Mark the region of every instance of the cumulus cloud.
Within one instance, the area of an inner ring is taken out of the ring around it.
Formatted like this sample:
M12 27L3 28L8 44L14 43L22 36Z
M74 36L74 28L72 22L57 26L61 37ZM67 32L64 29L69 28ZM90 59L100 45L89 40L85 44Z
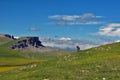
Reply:
M102 16L95 16L94 14L90 13L86 13L82 15L81 18L82 20L86 20L98 18L102 18Z
M86 24L100 24L104 22L100 22L96 20L99 18L102 18L102 16L97 16L91 13L86 13L82 15L56 15L48 16L49 19L53 20L55 24L60 25L67 25L65 24L70 25Z
M82 16L76 15L51 15L53 16L49 16L48 18L58 20L68 20L69 21L77 19L81 17Z
M67 26L68 24L68 22L64 21L58 21L60 22L55 22L52 24L58 25Z
M33 27L28 30L32 31L39 31L41 29Z
M120 40L116 40L115 42L120 42Z
M63 37L61 38L56 38L58 39L54 38L43 38L39 39L41 40L43 45L54 48L61 49L68 49L75 50L76 48L76 46L80 46L81 50L87 49L93 47L101 45L102 44L94 41L87 40L83 40L68 38Z
M112 23L105 26L102 26L99 30L98 34L108 36L120 36L120 23Z
M69 22L68 24L72 25L77 24L75 25L82 24L101 24L105 22L99 22L91 21L85 22L87 21L83 22Z
M70 38L67 38L63 37L58 40L68 41L73 39Z
M18 36L14 36L15 39L19 39L19 37Z

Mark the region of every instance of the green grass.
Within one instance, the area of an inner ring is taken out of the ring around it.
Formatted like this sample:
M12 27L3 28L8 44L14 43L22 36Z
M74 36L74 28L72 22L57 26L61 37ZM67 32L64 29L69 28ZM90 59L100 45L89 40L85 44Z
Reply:
M31 64L36 64L46 61L44 60L30 59L25 57L22 53L18 52L8 48L0 47L0 72L5 72L11 70L18 69L22 67L22 66L33 65Z
M6 72L11 70L18 69L22 67L34 64L38 64L39 63L47 61L45 60L39 59L39 60L35 58L35 59L28 58L25 54L26 53L22 53L15 50L10 49L9 47L14 44L18 42L18 41L23 39L25 38L21 38L17 40L7 40L9 39L5 37L1 37L0 35L0 41L4 44L0 44L0 72Z
M11 70L22 68L19 66L13 66L11 67L0 67L0 72L5 72Z
M52 50L54 51L42 52L36 52L24 51L25 52L20 51L23 55L27 57L27 58L36 59L49 60L54 59L54 58L59 56L68 54L73 53L73 52L66 50Z
M61 55L60 55L69 54L69 53L72 53L72 52L66 50L53 50L53 51L49 51L49 52L32 52L32 51L21 51L21 50L17 50L12 53L20 54L23 55L25 57L30 59L42 59L42 60L49 60ZM23 38L20 38L16 40L9 41L1 45L0 45L1 48L6 49L7 48L8 51L7 51L7 53L13 51L12 49L10 49L10 46L16 43L19 41L24 39L27 39L23 37ZM5 52L4 52L4 54L0 54L1 57L3 57L1 55L5 55ZM10 57L10 55L8 55ZM14 57L15 55L13 56ZM5 51L5 50L4 50ZM1 52L1 51L0 51ZM12 56L12 55L11 55Z
M24 38L19 38L21 39L13 40L9 41L1 45L0 46L1 47L8 48L12 45L16 43L21 40L26 39Z
M1 45L10 41L11 41L13 40L9 38L4 36L5 35L0 34L0 45Z
M0 47L0 58L15 58L13 57L18 58L23 58L23 55L20 53L11 49Z
M7 66L20 65L31 63L36 62L37 61L38 62L35 58L35 60L33 59L26 58L23 54L18 52L11 49L0 47L0 66Z
M49 80L120 80L120 43L114 43L116 44L111 44L94 48L78 52L72 53L73 54L68 54L63 56L57 57L55 59L47 61L48 62L41 63L35 67L31 68L26 68L26 69L15 72L14 70L6 73L1 73L0 75L0 79L3 80L46 80L44 79Z

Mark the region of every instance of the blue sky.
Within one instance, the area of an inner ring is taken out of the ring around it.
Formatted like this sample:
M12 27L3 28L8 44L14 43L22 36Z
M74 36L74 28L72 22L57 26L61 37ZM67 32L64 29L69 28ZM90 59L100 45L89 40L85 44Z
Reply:
M68 39L69 38L73 39L77 39L97 41L109 41L119 40L120 34L120 8L120 0L0 0L0 33L3 34L11 34L17 36L35 36L54 38Z

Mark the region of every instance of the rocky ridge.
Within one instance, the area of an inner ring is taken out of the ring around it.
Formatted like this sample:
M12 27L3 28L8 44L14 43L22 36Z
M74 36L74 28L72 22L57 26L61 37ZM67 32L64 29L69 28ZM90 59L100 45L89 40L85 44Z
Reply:
M12 45L11 48L13 49L26 48L30 46L37 48L44 47L46 46L42 45L41 40L40 42L39 37L26 37L22 40L19 40L17 43Z

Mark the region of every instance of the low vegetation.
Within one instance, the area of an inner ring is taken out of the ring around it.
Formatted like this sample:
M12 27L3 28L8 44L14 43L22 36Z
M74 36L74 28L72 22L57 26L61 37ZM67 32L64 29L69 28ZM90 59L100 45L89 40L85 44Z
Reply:
M64 55L60 56L57 57L51 60L41 63L35 65L35 66L23 68L24 69L17 69L5 72L0 73L0 79L3 80L119 80L120 78L120 43L113 43L115 44L111 44L103 46L97 47L82 51Z
M19 51L23 54L24 54L25 57L33 59L37 59L48 60L54 59L56 57L64 55L74 53L72 51L64 50L50 50L52 51L42 52L35 52L25 51L23 52Z
M37 64L41 62L47 61L45 60L31 59L26 57L24 54L17 51L13 50L9 48L10 45L16 42L17 41L10 41L5 43L1 45L0 46L0 72L3 72L15 69L17 69L23 66L34 64L36 63Z
M13 40L9 38L4 36L5 35L0 34L0 45L1 45L10 41L11 41Z

